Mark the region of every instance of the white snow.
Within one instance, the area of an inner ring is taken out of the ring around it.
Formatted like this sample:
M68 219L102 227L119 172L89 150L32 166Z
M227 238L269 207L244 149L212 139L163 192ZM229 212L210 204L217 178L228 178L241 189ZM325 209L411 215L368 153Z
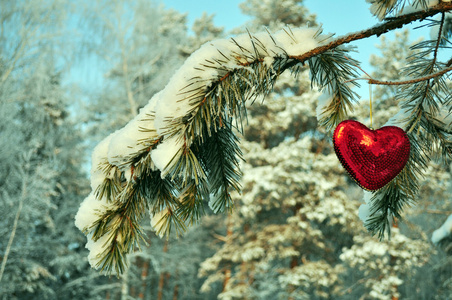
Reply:
M81 205L75 217L75 224L78 229L82 231L91 228L94 223L105 211L109 209L115 208L117 207L113 204L106 201L108 200L104 198L100 199L96 199L93 190L84 200Z
M102 183L107 176L100 167L103 164L107 162L108 145L109 145L111 139L115 133L111 134L97 145L94 149L92 154L91 163L91 186L92 190L96 190Z
M266 57L265 57L263 61L266 67L268 68L272 68L272 66L275 60L273 57L268 57L270 56Z
M99 263L101 262L103 256L102 255L103 253L107 248L113 239L111 233L110 234L106 234L98 239L99 240L95 241L92 239L92 233L90 233L87 237L87 244L84 246L89 250L88 259L88 260L92 268L97 269L100 267Z
M274 36L277 42L278 43L285 46L284 49L289 55L294 56L302 54L315 48L320 45L313 37L318 30L314 28L297 28L290 30L290 33L293 33L293 37L291 37L284 31L278 31ZM281 50L278 51L281 52Z
M368 217L370 214L370 204L361 204L359 208L358 213L359 219L365 223L367 221Z
M359 208L358 215L361 221L362 219L363 223L367 223L366 222L370 213L371 203L371 198L373 194L371 192L365 191L363 193L363 199L365 203L366 204L362 204Z
M322 115L330 104L333 99L333 96L329 91L325 90L325 91L322 95L318 97L318 104L316 110L317 116L317 120L321 120L322 119Z
M144 141L151 141L158 137L155 131L153 113L159 96L157 93L156 96L152 98L146 106L141 109L139 114L124 127L113 134L108 143L108 162L113 165L119 166L127 160L129 156L139 151L149 147L149 143L144 143Z
M151 226L152 228L159 236L161 238L165 235L166 231L166 227L168 224L167 220L168 208L166 208L155 214L150 216L151 222Z
M126 166L128 167L123 168L123 173L124 171L123 175L126 181L129 182L132 178L133 173L132 170L133 170L131 166Z
M386 17L386 12L392 8L396 2L396 0L385 1L367 0L365 1L372 4L369 9L371 13L375 16L381 21ZM403 7L403 9L396 13L395 16L400 16L424 10L424 6L420 4L420 1L411 1L411 3ZM427 8L431 8L439 4L439 0L427 0ZM449 2L452 0L442 1L445 2Z
M433 244L437 244L443 239L452 234L452 215L449 215L449 216L443 224L443 225L433 232L431 240Z
M371 5L369 9L372 14L373 15L377 17L380 21L384 19L388 7L392 7L395 3L398 0L391 0L387 2L386 2L382 5L381 0L380 2L375 0L366 0L366 2L371 3Z
M166 173L165 170L167 170L171 162L175 162L180 157L181 153L181 148L184 143L184 138L182 134L180 134L169 138L155 148L151 153L151 158L155 165L158 169L162 170L162 177L164 177Z
M362 204L359 208L358 215L360 219L364 224L365 226L367 221L370 216L371 210L372 205L374 201L379 201L384 195L378 192L374 192L364 191L363 194L363 199L365 203L366 204ZM377 214L381 213L382 212L377 212Z
M408 5L404 6L403 10L398 14L398 16L411 13L421 11L425 8L417 1L414 2ZM436 6L439 2L439 0L430 0L428 1L427 2L427 8L430 8Z

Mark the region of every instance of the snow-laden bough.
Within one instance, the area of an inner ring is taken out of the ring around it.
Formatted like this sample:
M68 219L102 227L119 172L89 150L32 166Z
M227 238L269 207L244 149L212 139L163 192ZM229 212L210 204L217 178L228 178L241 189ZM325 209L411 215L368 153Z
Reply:
M304 64L295 58L327 42L330 36L322 35L320 29L308 28L291 29L287 28L272 34L266 31L252 35L248 33L227 39L220 39L207 43L191 55L174 75L163 90L153 96L147 105L140 110L139 114L123 128L110 135L95 148L92 158L91 186L92 191L82 204L76 218L76 226L88 236L89 259L92 266L110 272L114 269L120 274L125 266L123 256L139 246L144 234L138 224L145 211L149 210L152 225L159 235L169 234L171 230L181 233L189 225L198 221L203 212L203 201L208 201L215 212L232 209L231 190L240 191L239 181L241 174L239 166L241 153L236 132L242 130L242 123L246 118L245 101L252 101L269 93L279 75L287 69L297 72ZM349 49L338 47L330 55L343 55ZM309 65L321 63L307 59ZM312 74L314 79L324 75Z

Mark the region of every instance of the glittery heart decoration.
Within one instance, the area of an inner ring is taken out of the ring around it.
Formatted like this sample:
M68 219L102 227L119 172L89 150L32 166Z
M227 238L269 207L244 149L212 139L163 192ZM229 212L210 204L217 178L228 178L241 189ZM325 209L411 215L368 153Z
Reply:
M333 142L335 151L341 163L355 181L363 188L367 190L377 190L381 188L391 181L404 167L408 160L410 152L410 142L406 134L401 128L393 126L388 126L375 130L370 129L357 121L347 120L340 123L334 131Z

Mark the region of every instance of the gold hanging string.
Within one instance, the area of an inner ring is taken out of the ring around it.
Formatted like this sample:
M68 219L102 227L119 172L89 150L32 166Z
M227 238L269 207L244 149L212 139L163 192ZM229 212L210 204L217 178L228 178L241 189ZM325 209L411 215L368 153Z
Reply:
M369 102L370 108L370 129L373 129L372 118L372 84L369 83L369 100L370 104Z
M354 63L345 55L343 56L348 60L356 67L364 73L367 77L368 78L357 78L344 81L344 83L350 82L356 80L367 80L369 85L369 91L370 111L370 129L374 130L373 129L372 116L372 85L375 81L370 75L364 70L359 66ZM379 82L380 81L376 81L377 82Z

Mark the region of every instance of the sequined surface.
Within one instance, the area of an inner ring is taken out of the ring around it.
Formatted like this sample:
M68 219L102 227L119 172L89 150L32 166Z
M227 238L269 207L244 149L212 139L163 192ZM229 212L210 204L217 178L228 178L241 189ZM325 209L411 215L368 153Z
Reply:
M347 120L340 123L334 131L333 142L335 151L341 163L355 181L363 188L367 190L378 190L391 181L404 167L408 160L410 151L410 143L406 134L401 128L393 126L387 126L373 131L357 121Z

